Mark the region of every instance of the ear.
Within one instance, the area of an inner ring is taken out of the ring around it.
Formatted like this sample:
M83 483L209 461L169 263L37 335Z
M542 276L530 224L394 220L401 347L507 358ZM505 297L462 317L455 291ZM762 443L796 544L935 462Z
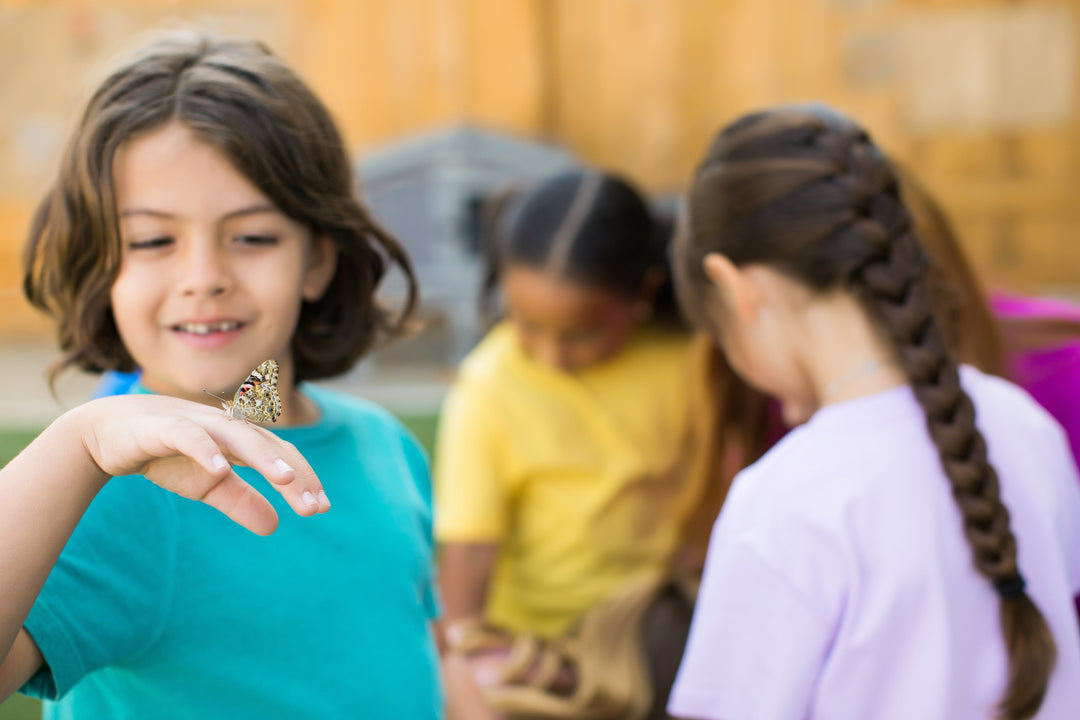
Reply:
M339 252L335 243L328 237L319 235L313 238L311 252L307 269L305 273L302 285L302 298L307 301L312 302L319 300L324 294L336 271Z
M728 257L718 253L710 253L703 259L703 269L710 282L717 288L721 299L728 311L733 313L743 322L751 324L757 319L761 304L761 289L750 275L732 263Z

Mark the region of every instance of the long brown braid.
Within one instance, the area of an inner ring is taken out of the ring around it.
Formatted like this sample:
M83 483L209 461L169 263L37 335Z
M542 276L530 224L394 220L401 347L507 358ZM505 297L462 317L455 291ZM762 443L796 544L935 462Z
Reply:
M1008 511L1000 499L998 475L988 460L985 440L976 426L974 405L960 384L957 363L948 352L939 323L931 309L927 257L914 232L891 165L865 132L851 121L820 105L774 109L740 118L717 137L698 170L690 195L689 222L678 269L691 286L705 287L702 260L709 252L721 252L736 264L766 263L820 291L846 286L895 343L896 355L925 414L926 423L963 518L963 527L976 568L999 592L1001 625L1009 657L1007 686L999 707L1000 717L1015 720L1032 717L1041 705L1056 658L1056 647L1042 614L1025 592Z

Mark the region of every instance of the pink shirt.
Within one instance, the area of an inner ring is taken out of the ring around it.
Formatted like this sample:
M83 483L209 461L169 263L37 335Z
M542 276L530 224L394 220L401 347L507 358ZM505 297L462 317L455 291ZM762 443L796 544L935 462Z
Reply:
M1080 331L1076 336L1048 346L1019 350L1009 347L1006 335L1008 377L1022 387L1061 424L1069 438L1074 458L1080 463ZM991 298L991 305L995 314L1003 320L1037 323L1047 321L1080 322L1080 306L1053 299L1027 297L996 293Z
M675 717L700 719L957 720L991 717L1006 683L1006 660L999 623L999 598L990 584L974 570L958 510L925 427L922 411L907 385L824 408L737 477L715 527L691 634L668 709ZM1080 718L1080 634L1073 599L1080 591L1080 489L1076 469L1061 428L1029 396L1007 382L964 367L961 380L973 398L1018 540L1020 566L1032 597L1045 616L1058 645L1058 662L1038 719Z

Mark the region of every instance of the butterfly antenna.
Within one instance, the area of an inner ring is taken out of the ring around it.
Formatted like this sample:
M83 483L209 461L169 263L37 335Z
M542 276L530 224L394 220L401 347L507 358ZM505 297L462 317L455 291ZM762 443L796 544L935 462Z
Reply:
M215 398L222 402L228 402L226 399L219 396L204 389L204 393L205 393L210 396Z

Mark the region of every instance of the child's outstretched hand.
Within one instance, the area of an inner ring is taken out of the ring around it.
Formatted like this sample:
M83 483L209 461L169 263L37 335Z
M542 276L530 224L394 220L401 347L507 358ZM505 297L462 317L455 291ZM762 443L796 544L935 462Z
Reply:
M141 474L167 490L211 505L253 532L264 535L273 532L279 519L271 504L232 470L231 463L250 466L269 480L299 515L310 515L328 510L329 504L314 471L294 447L259 426L227 417L221 410L172 397L149 395L129 395L96 399L62 414L0 471L0 578L4 578L4 592L0 594L0 701L24 683L43 661L22 625L68 538L99 490L115 475Z
M275 531L279 518L270 503L232 470L232 465L246 465L258 471L280 492L296 513L306 516L329 510L329 502L315 473L294 446L258 425L227 417L220 409L172 397L152 395L127 395L92 400L67 414L79 424L83 447L104 476L140 474L160 486L179 495L209 504L254 533L265 535Z

